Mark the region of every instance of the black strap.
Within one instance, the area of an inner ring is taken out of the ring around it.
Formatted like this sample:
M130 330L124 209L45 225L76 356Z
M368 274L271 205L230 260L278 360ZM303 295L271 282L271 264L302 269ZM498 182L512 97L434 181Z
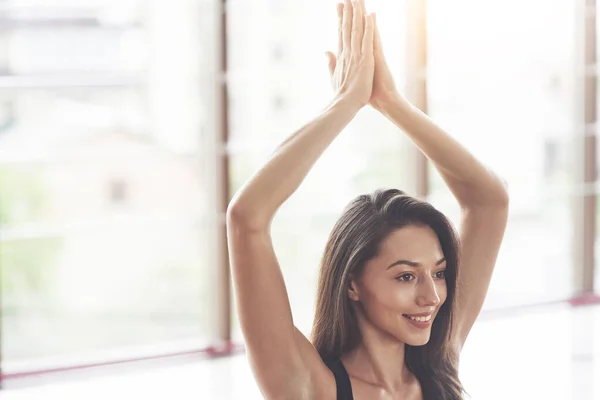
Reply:
M337 400L353 400L353 396L351 384L349 376L343 364L339 359L333 360L323 360L328 367L333 373L336 381L337 396Z

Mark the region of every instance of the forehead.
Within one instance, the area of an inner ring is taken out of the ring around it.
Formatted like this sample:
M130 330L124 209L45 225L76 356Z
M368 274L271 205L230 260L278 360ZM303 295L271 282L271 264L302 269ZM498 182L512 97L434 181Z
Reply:
M417 262L428 263L433 260L435 262L443 257L443 253L437 236L433 230L427 226L420 226L410 225L394 231L387 237L381 243L379 256L376 258L383 261L395 261L399 259L404 259Z

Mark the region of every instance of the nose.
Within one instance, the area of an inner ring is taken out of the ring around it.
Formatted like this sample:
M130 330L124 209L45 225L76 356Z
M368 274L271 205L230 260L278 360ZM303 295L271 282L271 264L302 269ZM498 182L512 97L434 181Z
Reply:
M422 307L433 307L437 306L440 302L440 298L437 292L435 283L433 279L430 278L420 284L418 288L417 299L417 304Z

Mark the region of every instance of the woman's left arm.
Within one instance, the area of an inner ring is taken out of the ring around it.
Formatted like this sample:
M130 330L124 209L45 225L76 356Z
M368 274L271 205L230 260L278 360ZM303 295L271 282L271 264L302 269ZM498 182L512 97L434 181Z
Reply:
M496 207L503 209L507 208L508 198L506 186L501 179L472 156L464 147L438 126L426 115L404 98L397 89L385 57L375 15L374 16L375 23L374 42L374 53L375 67L372 92L369 103L407 133L424 154L432 161L455 196L463 210Z
M433 122L429 117L398 94L394 100L382 107L380 111L404 131L427 157L431 160L454 195L463 210L497 207L503 209L507 207L508 201L508 196L505 183L493 172L476 159L471 153L456 140Z
M506 184L493 172L476 159L469 151L436 124L426 115L399 95L394 100L382 105L380 111L405 132L425 155L431 160L454 195L461 208L460 241L460 264L456 295L457 309L452 339L457 351L461 349L482 307L490 282L507 223L509 199Z

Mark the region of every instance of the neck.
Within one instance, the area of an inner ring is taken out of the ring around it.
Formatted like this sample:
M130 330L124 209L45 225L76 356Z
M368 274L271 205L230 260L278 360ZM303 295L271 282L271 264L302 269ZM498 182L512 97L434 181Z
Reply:
M359 323L362 339L362 343L353 351L342 357L344 364L350 375L367 383L384 389L392 393L409 383L413 382L415 378L406 366L404 361L405 353L405 344L390 336L389 334L382 332L368 323Z

